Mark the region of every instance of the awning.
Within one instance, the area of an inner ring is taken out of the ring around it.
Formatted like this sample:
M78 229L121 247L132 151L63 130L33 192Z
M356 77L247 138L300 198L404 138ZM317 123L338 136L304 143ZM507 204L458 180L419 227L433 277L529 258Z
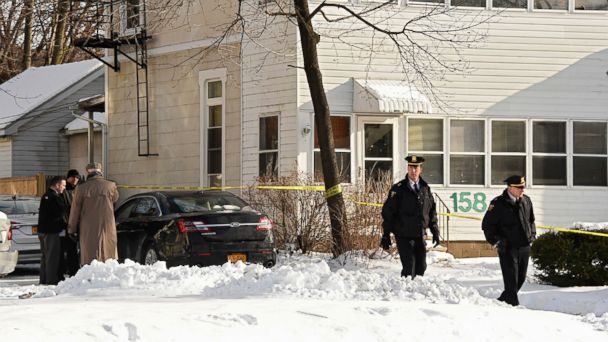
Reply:
M387 113L432 113L432 106L430 100L423 94L417 90L415 86L409 85L405 82L401 81L385 80L354 80L353 106L354 112L361 113L372 113L376 112Z

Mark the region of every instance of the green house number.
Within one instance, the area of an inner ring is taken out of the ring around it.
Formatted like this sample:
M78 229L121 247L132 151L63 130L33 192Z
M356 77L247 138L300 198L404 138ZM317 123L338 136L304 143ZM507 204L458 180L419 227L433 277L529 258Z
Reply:
M470 192L460 192L458 193L454 192L450 197L453 201L453 208L454 212L485 212L487 208L486 199L485 193L478 192L473 194Z

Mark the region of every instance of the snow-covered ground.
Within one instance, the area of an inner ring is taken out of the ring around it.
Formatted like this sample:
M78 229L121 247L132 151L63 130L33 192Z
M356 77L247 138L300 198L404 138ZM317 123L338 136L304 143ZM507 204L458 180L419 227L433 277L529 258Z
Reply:
M207 268L189 267L166 268L163 262L146 267L130 262L121 265L115 262L95 263L80 270L77 275L55 286L17 286L0 288L0 322L2 341L178 341L190 340L223 341L525 341L608 341L608 287L557 288L534 283L534 269L530 268L528 281L520 293L521 307L514 308L494 300L503 289L498 258L454 259L449 254L433 252L428 254L429 268L426 275L413 280L399 277L400 265L398 259L367 260L350 257L339 262L324 256L282 255L277 266L271 269L239 263Z

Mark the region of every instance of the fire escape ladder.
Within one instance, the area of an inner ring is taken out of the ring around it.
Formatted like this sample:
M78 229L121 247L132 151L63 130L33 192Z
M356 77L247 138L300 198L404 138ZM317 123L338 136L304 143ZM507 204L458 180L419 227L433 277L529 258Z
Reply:
M81 2L94 7L93 16L90 21L96 23L97 29L92 35L75 39L74 45L93 57L96 58L116 72L121 72L119 54L136 65L134 74L136 91L135 107L137 119L138 156L155 156L159 154L151 152L151 128L149 114L148 57L147 41L152 37L147 35L146 22L146 0L78 0ZM108 49L107 55L103 55L103 49Z
M150 131L148 85L148 60L147 49L144 41L142 45L136 44L135 47L136 60L137 60L135 73L136 77L137 95L137 109L138 131L138 156L155 156L159 154L150 153Z

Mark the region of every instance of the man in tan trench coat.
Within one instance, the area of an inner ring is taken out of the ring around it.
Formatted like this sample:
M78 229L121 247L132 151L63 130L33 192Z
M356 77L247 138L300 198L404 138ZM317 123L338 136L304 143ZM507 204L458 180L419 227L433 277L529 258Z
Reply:
M76 188L71 207L68 225L68 232L70 236L79 235L80 249L80 265L90 264L95 259L102 262L108 259L118 259L117 246L117 236L114 215L114 203L118 200L119 194L115 183L104 179L101 170L101 163L91 163L86 166L87 181Z

